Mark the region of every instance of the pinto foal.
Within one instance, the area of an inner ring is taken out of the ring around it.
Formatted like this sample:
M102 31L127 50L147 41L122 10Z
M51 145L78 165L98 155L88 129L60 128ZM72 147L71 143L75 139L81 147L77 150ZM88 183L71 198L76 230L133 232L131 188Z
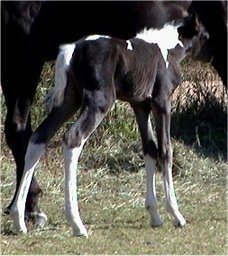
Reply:
M158 212L155 185L155 171L158 160L164 175L164 185L167 211L173 216L175 226L183 226L187 223L178 208L173 185L172 172L172 154L170 134L171 108L171 94L181 80L181 75L179 64L189 50L196 52L196 48L200 48L205 40L199 30L189 38L185 35L184 26L180 28L167 24L162 30L144 30L135 37L127 41L105 36L94 35L82 38L75 43L62 46L56 62L55 86L47 96L47 102L50 107L50 113L33 134L30 140L25 158L25 166L21 183L14 203L11 210L11 214L15 226L19 231L28 232L24 220L25 202L35 167L43 154L48 142L54 134L67 119L80 108L79 118L65 135L63 140L65 168L65 215L73 230L75 236L87 236L87 231L80 217L78 208L76 174L78 159L85 143L89 137L95 130L117 99L129 102L134 111L141 136L145 161L147 188L145 205L150 215L150 226L160 226L163 222ZM149 115L151 110L155 119L157 139L156 143L153 134Z

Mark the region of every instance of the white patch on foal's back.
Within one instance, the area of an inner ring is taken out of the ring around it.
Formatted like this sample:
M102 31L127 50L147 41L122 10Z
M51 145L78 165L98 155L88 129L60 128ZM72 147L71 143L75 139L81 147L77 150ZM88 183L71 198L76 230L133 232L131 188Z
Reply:
M171 24L167 24L161 29L146 29L146 28L137 34L136 37L137 38L141 39L149 43L153 43L158 45L160 49L167 66L168 66L168 60L167 62L168 53L168 49L172 49L173 48L178 44L183 45L181 41L178 38L179 35L177 29L178 26L175 26Z
M110 36L102 35L91 35L87 37L86 36L85 41L92 40L96 40L102 38L111 39L111 37Z
M60 106L63 102L64 98L64 92L66 87L67 81L67 76L66 72L68 67L69 67L72 56L76 46L75 42L71 44L69 44L61 45L59 54L58 54L55 66L55 86L50 90L45 98L44 102L46 107L49 112L52 108Z
M127 45L127 49L129 50L133 50L133 48L132 44L130 40L128 40L126 41Z
M74 52L76 48L77 43L67 44L60 46L60 51L57 57L55 68L55 86L50 90L45 98L44 103L46 108L49 112L51 111L53 107L57 107L61 105L63 102L64 98L64 94L67 83L67 76L66 72L70 64L70 61ZM111 37L110 36L100 35L90 35L84 39L85 41L92 40L96 40L100 38L105 38L110 39Z

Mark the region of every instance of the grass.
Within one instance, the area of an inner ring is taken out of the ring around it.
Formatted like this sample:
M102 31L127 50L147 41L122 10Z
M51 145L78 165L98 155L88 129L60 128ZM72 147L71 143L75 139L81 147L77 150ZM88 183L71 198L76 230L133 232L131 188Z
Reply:
M156 254L205 254L227 255L227 204L226 121L226 95L213 93L217 85L213 76L210 89L205 89L202 84L206 84L205 72L214 76L214 72L203 66L198 78L194 69L200 70L199 66L188 68L183 83L176 92L173 107L173 120L172 129L174 153L174 184L181 212L188 221L186 227L179 229L173 228L171 220L164 207L164 197L162 181L162 175L158 172L157 183L157 191L160 212L164 220L164 225L160 228L152 229L149 225L149 217L144 207L145 189L145 175L143 157L141 150L141 144L132 112L126 104L118 103L106 119L87 143L81 155L78 173L80 208L82 218L89 230L89 239L72 237L72 232L65 220L63 212L64 198L63 158L60 138L64 130L71 125L72 119L61 129L51 142L47 151L39 165L36 174L43 190L43 195L40 202L42 210L48 215L49 221L45 228L38 230L29 225L29 233L25 235L14 233L12 222L9 216L2 215L1 224L1 253L5 255L22 254ZM1 209L8 204L12 197L15 181L14 163L11 155L3 140L1 159ZM43 72L36 104L41 104L40 100L46 93L46 84L51 87L52 81L52 65L47 65ZM36 127L46 114L39 108L34 108L33 126ZM201 97L199 90L206 90L208 97ZM186 83L191 83L192 89L186 90Z

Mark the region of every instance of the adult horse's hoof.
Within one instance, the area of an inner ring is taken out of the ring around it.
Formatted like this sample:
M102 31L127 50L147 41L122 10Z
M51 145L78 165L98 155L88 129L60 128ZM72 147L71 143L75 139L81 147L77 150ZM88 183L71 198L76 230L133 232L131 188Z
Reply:
M27 223L31 222L34 226L39 228L43 228L47 222L48 219L46 214L42 212L37 212L37 211L35 212L25 212L25 220Z
M48 219L46 214L42 212L38 213L34 216L34 225L37 227L43 228L47 222Z

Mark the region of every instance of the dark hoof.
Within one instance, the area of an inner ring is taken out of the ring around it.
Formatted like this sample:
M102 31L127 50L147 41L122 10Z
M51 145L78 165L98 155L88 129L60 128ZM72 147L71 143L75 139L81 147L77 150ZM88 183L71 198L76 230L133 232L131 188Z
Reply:
M3 209L3 213L7 215L11 214L10 213L10 209L7 207Z

